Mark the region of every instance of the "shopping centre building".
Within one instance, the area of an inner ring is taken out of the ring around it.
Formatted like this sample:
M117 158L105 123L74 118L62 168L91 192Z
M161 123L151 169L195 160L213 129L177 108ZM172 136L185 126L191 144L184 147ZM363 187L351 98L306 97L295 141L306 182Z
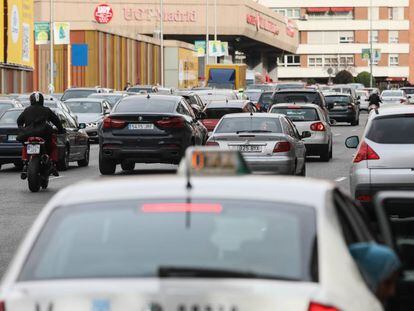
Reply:
M410 5L411 0L346 0L342 1L328 0L307 1L303 0L259 0L259 2L274 11L296 21L300 34L300 42L297 52L291 54L287 53L280 59L278 69L279 78L285 79L302 78L326 82L329 76L329 72L334 73L343 69L349 70L354 76L363 71L369 71L369 60L363 58L363 50L370 49L371 29L372 35L373 50L377 52L373 64L373 74L377 81L403 83L407 81L414 83L414 58L409 56L414 46L414 36L410 34L414 22L413 9Z
M74 0L54 1L54 14L56 22L70 22L70 44L55 46L54 62L56 66L54 83L56 92L60 92L68 86L99 86L120 89L127 83L154 84L161 83L160 41L158 36L160 25L160 1L140 0L136 2L116 0L105 3L89 2ZM299 41L298 31L295 23L269 9L249 0L217 0L216 11L211 0L208 9L209 39L213 41L215 28L217 31L217 39L228 43L228 57L221 57L220 61L237 61L236 55L242 55L238 61L243 59L253 71L277 79L276 58L284 53L295 54ZM194 50L194 41L206 39L206 0L182 0L180 1L164 1L165 76L177 75L176 84L172 79L166 80L166 86L183 87L197 85L203 78L204 57L198 57ZM49 83L49 45L35 45L34 56L35 69L33 78L34 88L46 91ZM48 22L50 17L50 0L34 1L35 22ZM73 49L79 50L79 45L87 49L86 63L81 66L73 62Z

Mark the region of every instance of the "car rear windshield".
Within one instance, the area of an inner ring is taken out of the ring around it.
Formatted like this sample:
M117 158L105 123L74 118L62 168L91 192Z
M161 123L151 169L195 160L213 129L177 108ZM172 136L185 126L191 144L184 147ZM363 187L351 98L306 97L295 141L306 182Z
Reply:
M7 110L14 107L13 104L7 103L0 103L0 112Z
M271 113L277 113L282 114L289 118L291 121L296 122L303 122L318 121L319 117L317 112L315 108L289 108L277 107L277 106L272 108Z
M382 96L385 97L399 97L403 96L403 92L401 91L386 91L382 93Z
M250 117L238 117L234 118L226 118L221 121L218 125L216 129L215 133L232 133L247 132L282 133L280 122L278 118Z
M317 281L316 230L315 211L312 207L292 204L254 200L195 200L188 204L186 200L175 200L137 201L122 201L86 204L77 206L60 207L52 213L36 241L26 261L19 278L22 281L55 279L96 278L207 277L227 277L283 279L302 281Z
M94 90L67 90L63 95L61 100L63 101L74 98L85 98L92 94L97 92Z
M274 95L273 102L276 103L310 103L315 102L318 100L317 93L307 92L284 92L280 93L275 93Z
M406 88L408 89L403 89L403 91L407 94L414 94L414 88Z
M272 94L274 93L262 93L260 97L258 102L263 105L271 105L272 103Z
M369 139L377 143L388 144L414 144L414 115L410 114L411 115L405 115L378 117L373 120L366 136Z
M261 94L261 92L258 92L246 91L245 94L247 96L250 101L255 101L256 103L259 99Z
M327 96L326 95L325 100L327 104L340 103L347 104L351 103L351 100L349 96Z
M127 90L129 91L127 92L138 93L142 91L148 93L153 93L154 91L155 90L151 87L131 87Z
M102 106L100 102L99 102L98 102L78 101L80 102L66 102L66 105L70 108L73 113L101 113L102 111Z
M135 97L126 98L119 102L114 111L118 113L128 112L147 113L171 113L174 111L177 104L176 100L171 100L152 97L148 98L145 96L138 98L133 98Z
M18 118L23 111L24 110L13 110L9 111L6 111L0 118L0 124L12 124L16 125L17 121Z
M352 94L352 89L350 88L332 88L332 91L335 92L347 94Z
M240 108L209 108L205 110L206 115L206 119L221 119L224 115L234 113L242 113L244 109Z
M276 87L277 90L288 89L295 89L304 88L305 86L305 84L297 83L293 83L291 84L288 83L284 84L278 84Z

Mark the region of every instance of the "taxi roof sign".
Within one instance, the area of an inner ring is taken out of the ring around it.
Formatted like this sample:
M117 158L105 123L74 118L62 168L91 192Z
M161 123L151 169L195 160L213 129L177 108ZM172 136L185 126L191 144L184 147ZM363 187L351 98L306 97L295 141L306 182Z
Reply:
M189 147L186 151L185 156L181 162L178 172L180 174L186 174L192 176L225 176L249 174L250 171L242 155L239 151L227 150L223 150L218 147Z

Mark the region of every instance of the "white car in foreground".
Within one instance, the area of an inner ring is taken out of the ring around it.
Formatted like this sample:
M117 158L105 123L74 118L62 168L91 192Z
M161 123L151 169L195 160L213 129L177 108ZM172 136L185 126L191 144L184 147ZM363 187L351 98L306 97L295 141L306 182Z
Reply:
M190 181L184 176L104 179L71 186L58 193L41 212L10 265L0 287L0 306L7 311L28 310L79 311L112 310L200 310L251 311L297 310L304 311L329 310L347 310L358 311L383 310L380 303L366 285L348 249L350 244L373 240L353 202L339 190L334 183L302 178L243 175L222 177L192 177ZM192 163L201 167L209 161L203 162Z

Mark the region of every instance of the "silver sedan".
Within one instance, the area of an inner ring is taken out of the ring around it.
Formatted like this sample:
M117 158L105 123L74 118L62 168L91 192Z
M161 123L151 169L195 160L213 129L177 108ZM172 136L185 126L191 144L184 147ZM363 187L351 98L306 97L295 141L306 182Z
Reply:
M225 150L239 150L243 155L250 169L254 172L262 172L291 175L306 175L306 166L305 162L306 152L305 145L302 139L310 136L310 132L305 131L300 135L295 126L290 120L283 115L263 113L249 114L244 113L225 115L220 121L206 144L212 146L217 146Z

